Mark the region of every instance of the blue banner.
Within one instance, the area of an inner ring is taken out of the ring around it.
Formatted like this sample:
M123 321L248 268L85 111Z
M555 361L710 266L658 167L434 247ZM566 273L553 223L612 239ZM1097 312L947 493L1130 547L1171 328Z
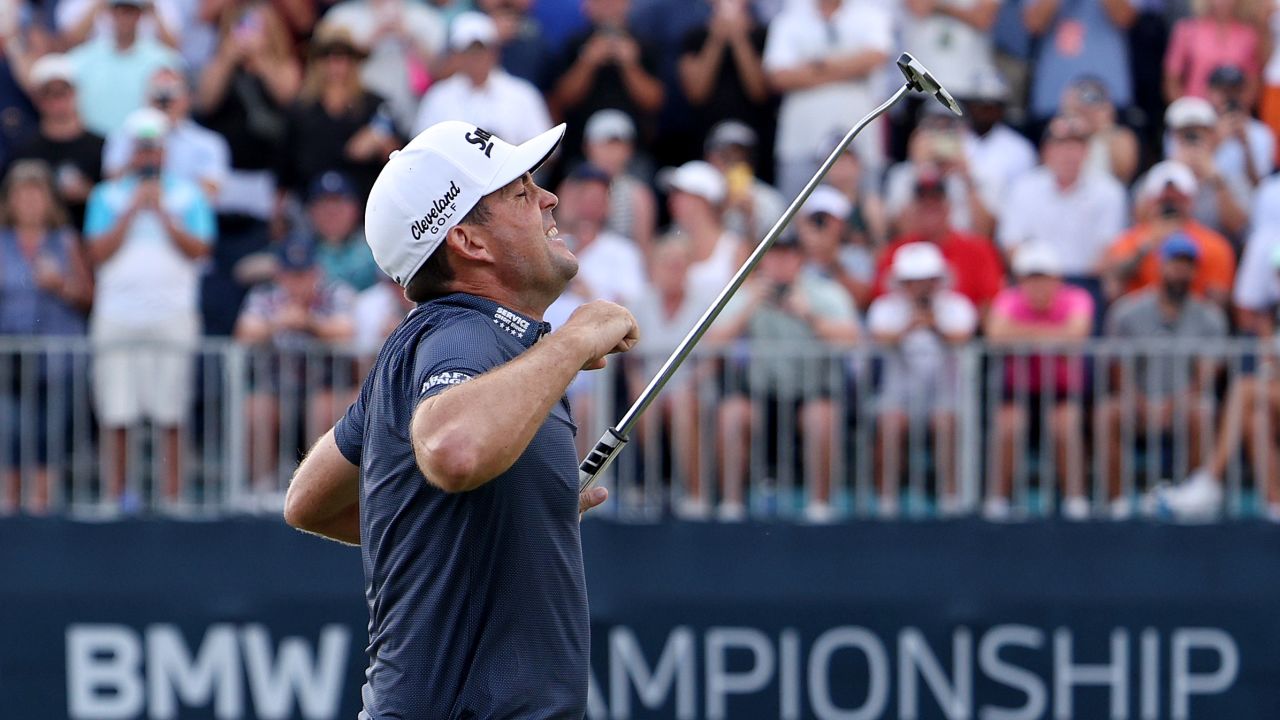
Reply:
M583 526L593 621L591 718L840 718L969 718L987 720L1082 718L1272 719L1280 717L1280 527L1256 523L1190 528L1136 523L992 525L978 522L878 523L825 527L690 524L618 525L596 521ZM354 718L358 710L367 626L358 551L302 535L272 521L78 523L14 519L0 522L0 718L111 720L115 718Z

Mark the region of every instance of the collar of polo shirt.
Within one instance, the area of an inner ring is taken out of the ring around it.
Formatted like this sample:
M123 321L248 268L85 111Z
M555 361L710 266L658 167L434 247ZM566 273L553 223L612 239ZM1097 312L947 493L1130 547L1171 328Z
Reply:
M566 128L563 123L519 145L512 145L474 124L446 120L423 131L401 150L393 152L374 184L366 204L365 225L366 237L379 268L404 287L443 241L447 233L485 196L541 166L561 142Z

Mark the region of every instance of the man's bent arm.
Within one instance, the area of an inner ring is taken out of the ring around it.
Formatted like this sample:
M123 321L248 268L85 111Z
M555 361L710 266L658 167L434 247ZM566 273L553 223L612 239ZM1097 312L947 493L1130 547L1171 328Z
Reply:
M501 366L422 401L415 411L411 427L411 437L418 464L428 481L447 492L465 492L481 486L504 472L519 458L579 370L592 358L577 334L567 327L545 337L525 353Z
M348 461L337 445L331 428L313 447L294 474L286 495L284 516L287 523L300 530L352 545L360 545L359 517L359 468Z

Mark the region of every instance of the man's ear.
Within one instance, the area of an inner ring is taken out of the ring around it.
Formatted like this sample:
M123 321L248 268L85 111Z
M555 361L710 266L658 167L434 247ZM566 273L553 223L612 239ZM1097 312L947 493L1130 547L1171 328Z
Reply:
M491 237L481 226L468 224L455 226L448 231L445 241L453 252L455 256L463 260L482 263L491 263L495 260L490 250Z

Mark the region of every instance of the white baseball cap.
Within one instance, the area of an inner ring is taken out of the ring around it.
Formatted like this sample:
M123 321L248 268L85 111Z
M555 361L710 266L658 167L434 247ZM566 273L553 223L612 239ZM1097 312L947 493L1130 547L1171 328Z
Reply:
M134 140L159 140L169 132L169 120L165 113L155 108L147 106L138 109L129 114L125 121L125 128L128 137Z
M29 72L29 79L32 87L39 88L50 82L59 81L65 82L73 86L76 84L76 71L75 64L67 54L51 53L38 58L32 65Z
M1172 129L1180 129L1190 127L1213 127L1217 121L1217 114L1212 104L1207 100L1202 98L1187 96L1175 100L1167 109L1165 113L1165 124Z
M909 281L941 278L946 275L946 261L937 246L930 242L911 242L900 246L894 254L892 265L893 278L898 281Z
M705 161L695 160L674 168L665 168L658 173L656 178L660 189L669 192L674 189L704 198L713 205L718 205L724 200L726 193L726 183L720 171Z
M1012 263L1012 269L1017 276L1042 275L1057 277L1061 275L1061 263L1058 254L1053 248L1042 242L1032 242L1025 244L1018 248L1014 255Z
M1162 193L1166 186L1171 184L1183 195L1190 197L1196 194L1198 186L1194 173L1186 164L1173 160L1166 160L1156 164L1149 170L1142 183L1140 193L1143 198L1149 198L1158 196Z
M469 11L460 14L454 19L450 27L450 48L455 51L462 51L477 43L489 47L496 45L499 38L498 28L492 19L485 13Z
M818 214L824 213L843 220L847 219L852 209L850 201L838 190L828 185L819 185L812 193L802 206L800 214L807 217Z
M605 109L596 112L589 117L584 127L584 139L588 142L599 142L613 140L633 141L636 134L635 124L625 112L615 109Z
M379 267L400 285L405 286L455 225L485 196L541 166L560 143L566 129L563 123L519 145L513 145L472 124L459 121L446 121L425 129L401 150L393 152L376 179L368 197L365 216L365 236Z

